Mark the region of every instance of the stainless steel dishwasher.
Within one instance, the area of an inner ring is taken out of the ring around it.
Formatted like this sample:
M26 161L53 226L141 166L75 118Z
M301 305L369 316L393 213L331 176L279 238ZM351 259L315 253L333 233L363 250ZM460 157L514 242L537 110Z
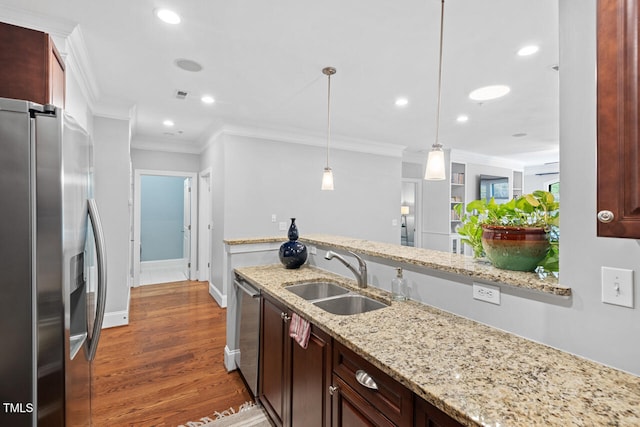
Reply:
M258 374L260 315L260 305L261 291L245 281L237 277L233 282L237 288L237 305L239 312L238 317L239 356L237 360L238 368L254 396L257 396L258 390Z

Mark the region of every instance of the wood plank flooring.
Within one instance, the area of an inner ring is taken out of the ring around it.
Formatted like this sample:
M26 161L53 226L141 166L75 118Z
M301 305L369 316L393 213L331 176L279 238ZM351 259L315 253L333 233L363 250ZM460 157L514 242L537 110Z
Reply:
M226 337L226 309L220 309L208 292L208 283L185 281L132 288L130 307L130 325L103 330L93 369L93 423L95 427L144 426L177 426L232 407L236 408L251 397L237 371L226 373L223 362Z

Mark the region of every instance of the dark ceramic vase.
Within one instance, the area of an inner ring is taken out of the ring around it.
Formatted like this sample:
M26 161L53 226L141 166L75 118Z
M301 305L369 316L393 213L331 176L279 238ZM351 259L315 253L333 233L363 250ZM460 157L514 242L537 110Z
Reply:
M509 270L522 271L533 271L537 265L546 255L550 246L547 233L543 228L538 228L483 225L482 243L487 257L495 267Z
M288 269L297 269L305 263L307 259L307 249L305 245L297 241L299 236L297 227L295 223L295 218L291 218L291 224L288 231L288 235L289 241L282 244L279 250L279 258L282 264Z

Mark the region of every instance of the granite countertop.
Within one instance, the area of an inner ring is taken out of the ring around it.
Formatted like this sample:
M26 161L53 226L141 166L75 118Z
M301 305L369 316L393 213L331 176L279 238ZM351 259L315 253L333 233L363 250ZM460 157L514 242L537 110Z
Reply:
M523 288L555 295L567 297L571 295L571 288L560 285L555 277L549 276L543 280L536 273L511 271L496 268L486 263L479 262L471 257L452 253L380 242L338 236L318 234L300 236L299 240L306 244L334 248L340 250L352 251L368 256L381 258L437 271L445 272L480 280ZM252 238L225 240L226 245L285 242L287 237L275 237Z
M283 287L302 281L330 280L358 290L354 281L311 266L304 266L297 270L287 270L281 265L236 268L238 274L318 326L420 396L467 426L530 426L534 425L557 426L640 426L640 378L440 310L414 301L394 302L386 308L352 316L339 316L328 313L288 291ZM372 297L390 302L388 292L372 287L362 290Z

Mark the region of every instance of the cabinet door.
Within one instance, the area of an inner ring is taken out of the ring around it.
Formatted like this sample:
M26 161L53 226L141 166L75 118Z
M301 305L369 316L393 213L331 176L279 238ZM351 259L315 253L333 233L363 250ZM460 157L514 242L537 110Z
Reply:
M597 47L597 146L598 150L597 163L598 192L597 196L598 222L598 235L608 237L640 238L640 131L638 118L640 97L639 70L637 51L639 40L639 10L637 1L619 0L598 0ZM612 220L608 223L607 212L611 212Z
M420 398L416 397L415 408L415 427L460 427L463 425L458 422L431 404Z
M65 87L64 64L48 34L41 32L4 23L0 23L0 68L2 72L0 76L0 97L29 100L41 104L53 104L60 107L64 107L64 95Z
M333 412L332 417L332 427L353 427L396 426L388 419L375 407L368 402L339 377L335 375L333 377L333 385L337 388L332 397L332 408Z
M286 400L285 387L286 382L284 365L285 357L285 338L282 315L285 312L281 306L276 305L267 298L263 298L260 349L260 400L272 419L280 427L285 419L284 404Z
M291 390L291 426L319 427L330 425L330 403L329 386L331 382L331 338L317 327L312 326L308 347L304 350L295 340L291 339L292 350L291 367L292 371Z
M333 349L333 372L361 396L397 426L408 427L413 425L413 393L404 386L348 348L338 342L334 342ZM364 374L376 385L375 389L366 386L358 380L359 373Z

